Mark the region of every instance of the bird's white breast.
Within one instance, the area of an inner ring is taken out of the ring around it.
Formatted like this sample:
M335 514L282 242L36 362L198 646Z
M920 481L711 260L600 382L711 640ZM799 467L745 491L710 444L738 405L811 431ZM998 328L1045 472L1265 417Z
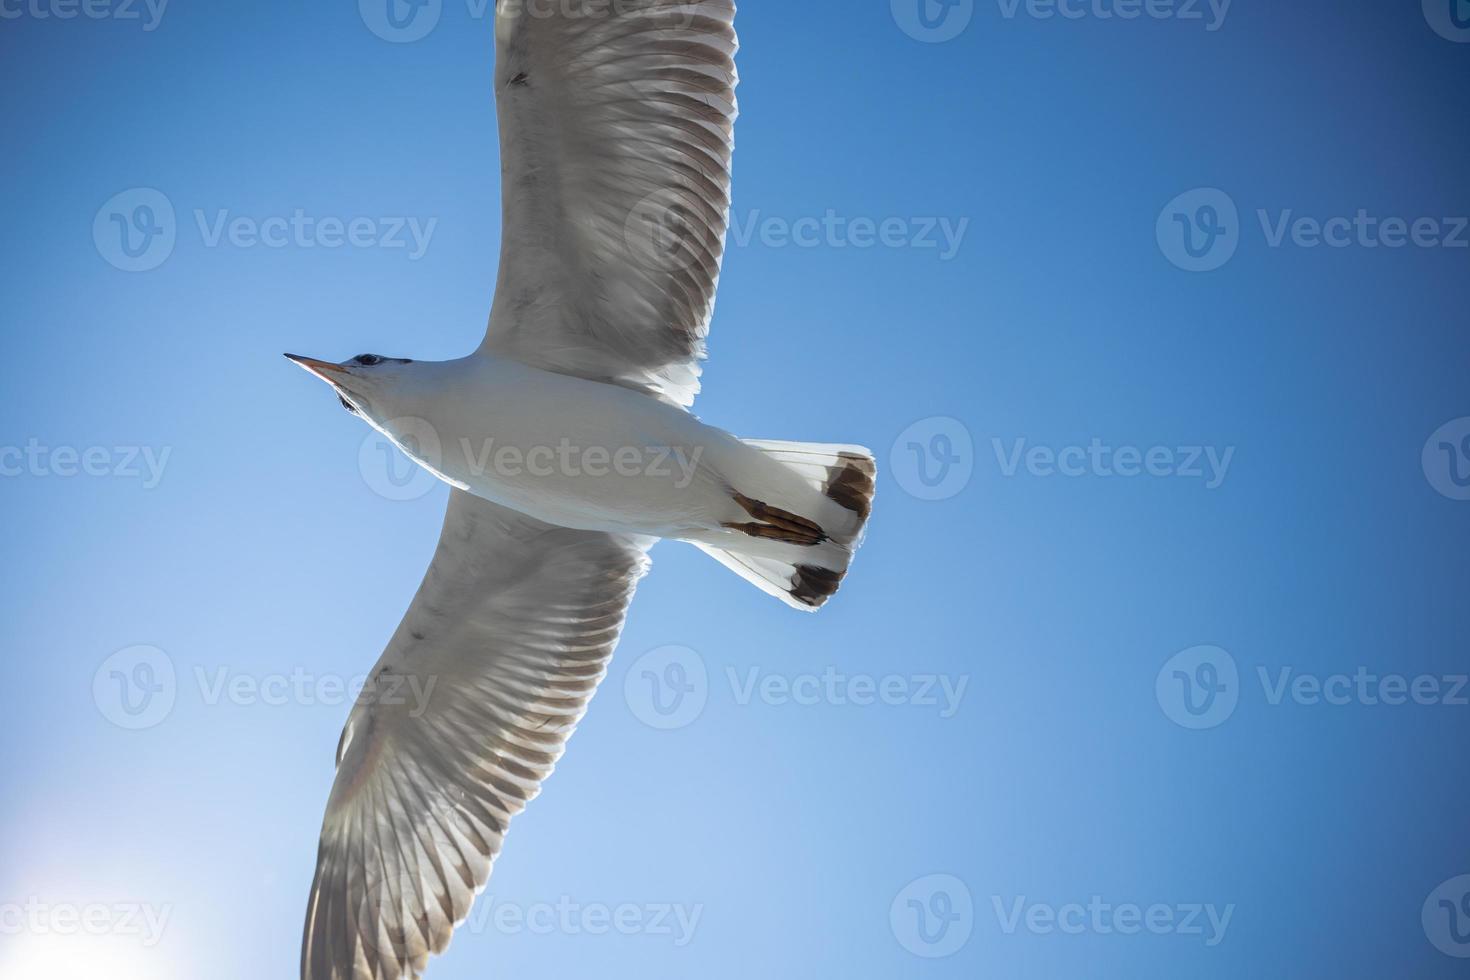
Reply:
M404 399L401 416L382 425L408 455L451 484L549 523L582 529L677 536L680 531L703 525L723 510L726 494L718 475L720 461L742 451L738 440L676 408L629 389L541 371L515 362L481 355L452 364L444 375Z

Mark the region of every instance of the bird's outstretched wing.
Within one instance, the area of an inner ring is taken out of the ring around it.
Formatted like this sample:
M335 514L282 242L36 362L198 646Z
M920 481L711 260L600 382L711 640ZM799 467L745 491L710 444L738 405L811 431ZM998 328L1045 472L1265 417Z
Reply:
M434 559L415 598L378 664L343 733L307 913L302 954L303 980L389 980L420 975L431 953L441 953L487 879L511 818L521 811L550 773L606 669L638 580L646 573L651 540L552 527L455 489Z
M696 394L728 226L734 122L737 114L733 0L498 0L496 21L497 57L495 76L502 156L503 231L499 278L484 350L551 371L623 385L687 408Z

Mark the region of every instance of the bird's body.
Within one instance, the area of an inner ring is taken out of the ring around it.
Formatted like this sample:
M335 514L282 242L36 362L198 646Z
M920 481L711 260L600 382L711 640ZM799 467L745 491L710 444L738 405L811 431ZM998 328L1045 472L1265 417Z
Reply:
M454 487L557 526L610 533L644 535L766 552L781 551L732 528L752 519L739 496L800 514L850 540L859 527L858 519L766 450L739 439L674 406L623 387L545 371L488 354L441 362L410 362L387 373L395 383L369 389L363 400L382 421L380 428L404 453ZM833 453L862 451L856 447L832 447Z
M456 487L555 525L587 530L675 537L708 524L720 481L714 468L741 444L683 411L624 388L544 371L490 355L428 365L428 384L411 388L393 405L385 431L406 453Z
M487 880L512 818L540 791L607 668L651 546L660 538L688 541L792 608L814 612L836 593L862 540L875 490L873 455L859 446L739 439L692 416L728 225L736 78L733 0L563 0L556 5L497 0L495 93L500 116L503 223L499 276L488 330L475 354L441 363L363 355L338 364L287 355L333 386L344 405L453 488L434 561L346 723L322 830L302 949L302 980L391 980L421 976L431 954L442 952ZM399 695L405 684L432 697L410 705Z

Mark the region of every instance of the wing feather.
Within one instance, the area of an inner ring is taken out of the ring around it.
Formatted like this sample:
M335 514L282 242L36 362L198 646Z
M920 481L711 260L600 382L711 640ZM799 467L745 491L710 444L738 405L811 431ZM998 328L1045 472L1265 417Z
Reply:
M686 408L696 396L728 228L737 78L734 61L737 46L733 0L556 0L501 0L497 9L497 62L495 80L502 146L503 228L499 281L483 350L546 369L633 388Z
M421 975L431 955L442 952L486 883L512 817L538 794L605 672L636 585L647 569L649 540L553 527L467 494L453 491L436 555L415 598L349 718L338 753L338 768L322 829L317 868L307 911L302 954L303 980L394 980Z

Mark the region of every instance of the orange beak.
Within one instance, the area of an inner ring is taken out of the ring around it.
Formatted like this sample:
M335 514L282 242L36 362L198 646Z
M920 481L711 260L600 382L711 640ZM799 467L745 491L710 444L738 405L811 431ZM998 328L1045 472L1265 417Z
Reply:
M328 374L348 374L346 369L336 364L298 355L284 354L285 357L325 381L332 382Z

